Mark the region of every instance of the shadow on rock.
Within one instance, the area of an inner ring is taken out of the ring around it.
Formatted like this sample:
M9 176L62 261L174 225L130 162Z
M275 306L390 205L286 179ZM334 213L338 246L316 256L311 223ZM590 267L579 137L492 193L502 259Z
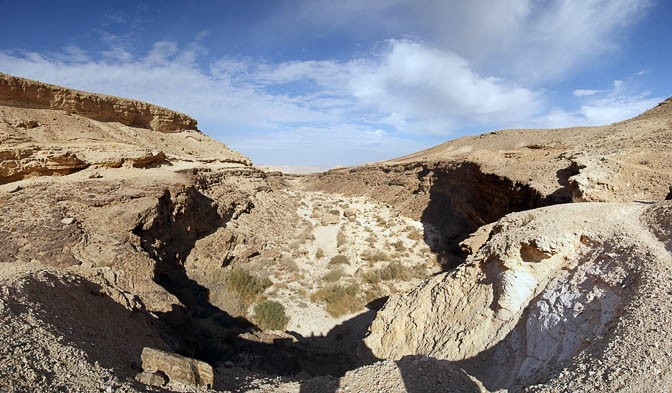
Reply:
M144 347L150 347L169 350L156 332L152 317L141 311L129 311L104 293L101 286L79 276L71 275L61 277L46 272L43 278L28 278L21 291L40 303L38 307L32 310L36 317L54 327L66 344L82 350L92 364L96 362L102 366L111 370L120 378L132 378L139 372L141 364L140 356Z

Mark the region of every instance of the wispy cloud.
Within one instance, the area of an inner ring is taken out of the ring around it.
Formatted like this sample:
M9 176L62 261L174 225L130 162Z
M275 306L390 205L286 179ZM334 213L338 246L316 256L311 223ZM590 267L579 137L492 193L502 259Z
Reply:
M602 90L579 89L576 89L575 91L574 89L573 95L579 97L595 95L596 94L602 92Z
M643 18L652 7L653 0L558 0L554 1L520 0L499 1L477 0L459 2L439 0L424 0L421 7L414 0L380 0L362 1L300 0L287 9L285 13L276 17L274 28L281 30L302 30L308 28L336 31L346 35L356 30L360 36L373 36L380 32L387 37L400 37L410 32L422 37L439 49L455 52L472 63L476 69L542 82L559 78L587 64L592 64L606 58L606 54L618 52L620 39L625 29Z
M631 118L653 107L664 99L660 97L652 97L649 91L637 92L622 80L613 80L611 89L593 90L576 89L573 94L581 99L576 109L554 108L544 115L536 119L537 126L546 127L591 126L609 124Z

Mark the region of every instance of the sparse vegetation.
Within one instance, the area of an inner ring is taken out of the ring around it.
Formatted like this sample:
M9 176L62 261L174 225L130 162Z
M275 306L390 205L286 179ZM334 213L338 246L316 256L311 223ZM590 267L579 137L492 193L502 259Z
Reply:
M320 258L324 257L324 253L323 249L319 248L318 248L316 252L315 257L319 259Z
M349 264L349 261L347 257L343 255L339 254L331 258L329 265L348 264Z
M412 240L421 240L423 239L423 235L419 230L415 229L413 229L408 235L407 237Z
M342 276L343 278L344 272L342 268L338 268L331 270L326 274L323 277L324 280L328 282L334 282L340 280Z
M406 251L406 248L401 240L398 241L391 244L397 252L401 252Z
M263 296L264 291L273 284L269 278L265 277L261 278L250 274L247 270L240 268L234 268L228 275L226 279L226 283L228 291L238 294L242 300L249 304L260 300Z
M259 328L266 330L284 330L289 322L289 318L285 313L285 309L283 305L276 301L270 300L266 300L259 303L254 306L254 315L253 319Z
M346 242L346 237L343 226L341 227L338 232L337 235L337 247L342 247Z
M340 211L336 209L331 209L333 210L329 210L329 213L337 216L340 216Z
M347 286L336 284L320 289L311 296L311 300L314 302L322 302L326 303L326 310L331 316L336 318L342 315L355 312L361 310L364 306L363 300L360 297L360 287L356 284L351 284Z
M385 252L376 250L376 251L367 250L363 252L361 256L362 260L372 263L383 261L388 261L390 260L390 256L386 253Z
M401 280L408 280L412 278L425 278L425 271L424 266L420 266L412 268L407 267L398 262L391 262L381 268L366 271L362 276L365 282L372 284L376 284L382 281Z

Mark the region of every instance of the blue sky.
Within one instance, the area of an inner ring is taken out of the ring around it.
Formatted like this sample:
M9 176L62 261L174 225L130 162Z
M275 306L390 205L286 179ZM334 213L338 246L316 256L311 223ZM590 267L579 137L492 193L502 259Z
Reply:
M355 164L397 157L455 138L501 128L542 128L606 124L630 118L672 95L672 80L668 74L672 58L666 38L672 36L672 2L657 0L486 0L458 1L436 0L321 0L97 2L85 1L0 1L4 21L0 26L0 72L82 89L143 100L187 113L198 119L200 129L253 159L256 164L330 166Z

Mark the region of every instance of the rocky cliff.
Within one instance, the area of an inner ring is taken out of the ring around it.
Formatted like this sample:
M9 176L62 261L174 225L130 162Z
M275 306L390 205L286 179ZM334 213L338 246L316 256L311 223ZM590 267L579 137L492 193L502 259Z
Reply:
M0 105L41 109L58 110L95 120L107 122L117 122L131 127L144 128L166 133L190 130L198 131L196 120L184 114L139 101L81 91L16 77L0 73Z
M247 166L251 164L248 158L211 139L196 129L196 121L185 115L149 104L137 101L83 92L0 74L0 184L37 176L68 175L89 167L153 167L171 165L193 166L193 163L217 163L223 165L237 164Z

